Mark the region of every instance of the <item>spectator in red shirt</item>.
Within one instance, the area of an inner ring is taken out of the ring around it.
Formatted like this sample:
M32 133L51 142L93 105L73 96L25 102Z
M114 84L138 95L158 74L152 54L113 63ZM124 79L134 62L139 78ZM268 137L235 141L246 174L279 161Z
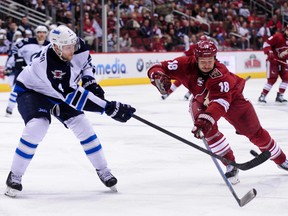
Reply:
M282 28L282 24L280 18L279 20L277 15L273 15L271 19L268 21L267 26L269 28L270 28L271 35L273 35L277 32L281 32Z
M94 42L96 38L96 31L92 24L91 20L87 18L86 17L84 24L83 31L84 29L84 39L86 42L90 47L91 48L94 44Z

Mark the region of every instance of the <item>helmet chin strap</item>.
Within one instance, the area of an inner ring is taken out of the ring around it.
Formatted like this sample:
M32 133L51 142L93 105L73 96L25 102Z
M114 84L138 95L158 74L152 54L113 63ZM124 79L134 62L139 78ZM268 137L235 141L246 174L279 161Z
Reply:
M56 50L55 47L55 45L52 46L52 47L54 51L58 56L61 60L67 62L67 60L65 60L62 56L62 52L59 46L58 45Z

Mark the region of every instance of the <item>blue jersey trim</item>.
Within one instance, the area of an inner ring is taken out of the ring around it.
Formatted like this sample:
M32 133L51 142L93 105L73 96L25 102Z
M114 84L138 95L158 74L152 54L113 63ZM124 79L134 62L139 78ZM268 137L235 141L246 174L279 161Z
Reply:
M76 110L82 110L83 106L84 106L84 102L85 102L89 92L88 90L85 90L76 108Z
M75 90L74 92L70 93L65 102L68 104L70 104L76 92Z
M17 93L18 95L26 91L25 90L25 89L16 84L13 90L13 92Z

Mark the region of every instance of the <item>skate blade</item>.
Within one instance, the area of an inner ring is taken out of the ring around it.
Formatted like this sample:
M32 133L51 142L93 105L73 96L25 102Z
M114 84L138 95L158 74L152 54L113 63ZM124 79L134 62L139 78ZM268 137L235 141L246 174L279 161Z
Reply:
M9 197L15 198L20 191L12 188L11 187L7 187L5 193L4 194Z
M164 100L170 95L163 95L161 96L162 100Z
M7 113L6 112L5 117L9 118L12 117L12 114Z
M118 191L115 185L111 187L109 187L111 191L117 193Z
M281 165L277 165L278 168L283 170L288 171L288 169L285 167Z
M235 177L231 177L228 179L231 184L234 185L238 184L240 181L239 177L237 176L233 176Z

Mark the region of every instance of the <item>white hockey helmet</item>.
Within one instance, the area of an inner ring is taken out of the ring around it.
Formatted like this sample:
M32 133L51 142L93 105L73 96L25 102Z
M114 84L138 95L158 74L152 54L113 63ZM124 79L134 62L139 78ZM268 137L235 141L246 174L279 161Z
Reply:
M63 45L72 45L72 44L76 45L77 43L78 38L77 36L71 29L64 25L61 25L50 31L49 38L50 42L54 45L55 43L60 49L61 50Z
M47 36L48 31L46 27L47 26L42 25L38 25L40 26L37 26L35 30L35 34L37 34L39 32L45 32Z
M6 35L2 34L0 34L0 40L5 40L6 39Z
M32 31L28 29L26 29L25 32L25 37L32 37Z
M77 50L79 42L77 36L71 29L64 25L61 25L50 31L49 36L50 43L51 43L54 50L61 59L62 59L63 46L72 45L74 45L75 51ZM58 50L55 49L55 45L57 45L58 49Z
M7 33L8 32L4 29L0 29L0 34L2 34L6 35Z
M15 42L16 42L16 40L20 38L20 39L24 39L23 38L21 31L19 31L17 30L13 35L12 41Z

